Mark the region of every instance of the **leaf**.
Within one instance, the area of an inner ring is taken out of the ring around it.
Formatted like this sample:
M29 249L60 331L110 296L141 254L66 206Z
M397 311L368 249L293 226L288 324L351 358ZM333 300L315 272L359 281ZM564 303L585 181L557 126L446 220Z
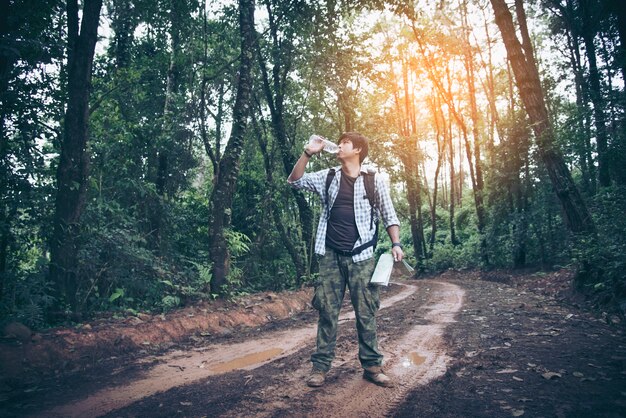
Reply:
M124 289L122 288L117 288L113 294L109 297L109 302L112 302L121 297L124 295Z
M524 415L525 411L523 410L519 410L513 409L511 412L512 416L517 417Z
M561 374L553 372L547 372L542 374L542 377L546 379L547 380L551 380L557 378L561 378L562 376Z

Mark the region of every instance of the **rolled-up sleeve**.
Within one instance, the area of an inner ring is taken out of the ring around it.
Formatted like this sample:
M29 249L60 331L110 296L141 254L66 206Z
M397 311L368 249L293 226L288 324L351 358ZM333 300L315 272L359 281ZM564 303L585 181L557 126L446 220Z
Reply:
M376 177L376 188L378 192L379 205L380 213L385 229L393 225L400 225L400 223L391 199L389 186L386 176L378 175Z
M299 189L307 190L316 193L320 195L325 185L325 180L328 169L310 173L306 173L301 177L297 180L287 182L293 187Z

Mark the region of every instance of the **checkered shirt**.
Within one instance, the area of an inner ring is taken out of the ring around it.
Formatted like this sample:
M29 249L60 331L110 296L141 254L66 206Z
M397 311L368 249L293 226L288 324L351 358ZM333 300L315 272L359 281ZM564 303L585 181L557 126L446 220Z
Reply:
M381 174L375 176L375 187L376 195L374 200L378 205L373 223L371 223L371 208L366 194L363 176L359 175L354 186L354 207L355 219L359 237L353 248L356 248L372 240L375 232L376 220L382 218L385 229L392 225L399 225L399 221L392 203L388 184ZM319 221L316 235L315 254L325 255L325 246L328 217L330 212L326 198L326 181L329 168L312 173L306 173L299 179L290 183L293 187L317 193L320 197L322 204L322 211ZM336 173L330 185L328 192L328 198L332 207L338 194L341 177L341 165L335 168ZM351 258L355 262L362 261L372 257L374 252L373 247L369 247ZM374 171L362 165L360 172L365 173Z

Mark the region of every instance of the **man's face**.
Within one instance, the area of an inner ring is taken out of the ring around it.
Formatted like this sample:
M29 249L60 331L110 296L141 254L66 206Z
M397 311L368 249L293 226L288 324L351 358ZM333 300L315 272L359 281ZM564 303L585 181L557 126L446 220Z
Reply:
M337 158L344 160L348 160L356 158L357 162L359 159L360 148L354 148L352 141L348 139L344 139L338 144L339 148Z

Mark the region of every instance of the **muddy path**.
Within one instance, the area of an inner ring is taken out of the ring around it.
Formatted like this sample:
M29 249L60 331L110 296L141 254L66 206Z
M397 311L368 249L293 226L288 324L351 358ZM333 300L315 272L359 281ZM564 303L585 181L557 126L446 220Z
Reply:
M155 364L139 378L130 381L126 384L107 388L91 394L86 398L37 413L38 416L59 417L86 417L101 416L109 412L114 411L154 394L179 386L191 384L211 376L223 374L236 370L252 370L291 355L314 341L316 330L315 324L308 324L299 328L269 332L260 337L237 343L227 343L197 347L192 350L178 350L159 356L152 356L141 359L141 363L151 363ZM414 285L400 284L402 291L382 301L381 306L382 310L394 305L415 293L418 287ZM340 315L340 322L347 322L354 319L354 313L350 311Z
M562 301L529 291L514 284L482 280L480 275L453 273L431 280L417 280L395 284L385 291L379 317L379 344L385 356L385 368L398 384L392 389L380 388L362 379L353 315L347 308L341 316L336 359L323 387L315 389L306 386L304 380L310 369L309 357L314 347L316 316L310 308L290 319L262 328L252 329L214 344L204 342L182 345L158 354L141 356L116 368L95 370L57 381L58 388L42 385L28 396L28 401L0 408L3 416L88 417L252 416L258 417L307 416L349 417L417 416L458 417L554 416L559 417L626 417L626 337L622 326L608 325L605 321Z

